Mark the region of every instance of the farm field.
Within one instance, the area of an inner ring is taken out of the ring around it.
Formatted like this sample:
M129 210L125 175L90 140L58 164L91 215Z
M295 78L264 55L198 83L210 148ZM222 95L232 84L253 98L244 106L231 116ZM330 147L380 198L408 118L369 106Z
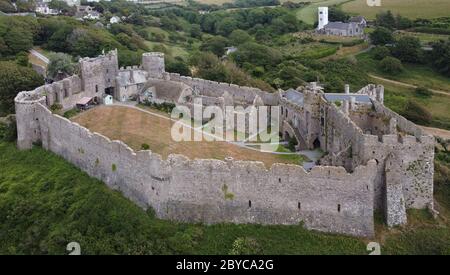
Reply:
M415 37L419 39L423 45L427 45L433 42L435 42L441 40L448 40L450 37L449 35L443 35L426 33L422 33L405 31L398 31L396 32L395 33L395 37L398 39L402 37L403 36L411 36Z
M446 0L381 0L381 7L369 7L366 0L354 0L343 4L342 9L347 12L361 15L373 20L378 12L390 10L395 14L399 13L404 16L412 19L419 18L430 18L449 17L450 1Z
M161 154L163 158L167 158L169 154L182 154L192 159L206 159L210 158L223 160L228 157L232 157L237 160L243 160L262 161L268 169L273 163L278 163L301 164L302 156L282 155L278 155L270 153L265 153L255 150L248 149L229 143L221 141L207 142L209 141L195 142L176 142L172 140L171 133L171 128L174 122L170 120L156 116L134 108L114 106L101 106L80 114L71 119L89 129L104 135L114 140L119 140L123 141L135 150L141 150L142 144L148 144L151 150L156 153Z

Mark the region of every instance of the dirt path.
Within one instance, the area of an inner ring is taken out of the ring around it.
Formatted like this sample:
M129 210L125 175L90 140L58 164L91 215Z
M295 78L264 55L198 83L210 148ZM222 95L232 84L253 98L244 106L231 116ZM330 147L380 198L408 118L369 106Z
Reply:
M410 84L393 80L388 79L378 76L372 74L368 74L371 78L390 83L397 85L415 89L417 86ZM430 91L434 93L443 95L450 96L450 92L442 91L441 90L429 89Z
M431 135L439 137L443 139L450 139L450 131L448 130L447 130L436 128L421 126L420 126L426 133Z

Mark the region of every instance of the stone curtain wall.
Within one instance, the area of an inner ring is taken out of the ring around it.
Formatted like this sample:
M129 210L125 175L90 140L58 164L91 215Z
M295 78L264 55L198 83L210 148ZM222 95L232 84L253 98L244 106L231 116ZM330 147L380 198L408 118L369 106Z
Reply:
M343 167L315 167L308 173L300 166L277 164L267 170L261 162L206 160L190 160L180 155L172 155L166 160L162 160L160 155L145 151L135 152L122 142L110 140L62 117L53 114L41 103L33 103L38 121L43 147L63 157L91 175L103 181L112 188L120 190L129 198L143 207L152 206L155 210L158 217L182 221L213 223L224 222L274 224L297 224L303 221L307 228L323 231L369 237L374 235L373 214L373 184L376 174L376 163L372 160L365 166L357 167L352 174L347 173Z
M178 81L184 83L189 86L198 91L202 95L213 97L221 97L224 92L227 92L233 97L235 104L249 105L253 104L256 95L260 96L263 101L265 105L278 105L278 94L266 92L256 88L240 86L234 84L224 83L189 77L185 76L181 76L176 73L165 73L165 78L169 79L173 81Z

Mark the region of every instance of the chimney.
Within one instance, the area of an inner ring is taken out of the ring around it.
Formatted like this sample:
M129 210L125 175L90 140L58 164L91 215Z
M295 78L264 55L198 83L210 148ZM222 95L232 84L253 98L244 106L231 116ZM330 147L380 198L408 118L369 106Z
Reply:
M350 99L350 108L353 112L355 110L356 104L356 98L353 96L351 96Z
M345 94L350 94L350 88L349 84L346 84L345 87Z

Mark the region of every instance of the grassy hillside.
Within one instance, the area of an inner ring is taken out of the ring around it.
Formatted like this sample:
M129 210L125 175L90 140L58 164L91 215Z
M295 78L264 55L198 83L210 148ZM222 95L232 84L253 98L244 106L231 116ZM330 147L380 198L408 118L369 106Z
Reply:
M223 224L210 226L183 224L160 220L153 217L151 211L145 212L117 192L111 190L98 180L91 178L72 165L60 158L39 148L28 151L18 151L13 143L0 143L0 244L0 254L67 254L65 248L68 242L76 241L80 243L82 254L223 254L236 253L259 254L367 254L365 247L368 240L313 232L305 230L300 226L272 226ZM435 254L450 253L450 231L441 218L437 221L432 220L426 212L419 211L410 214L413 226L403 229L397 229L389 233L381 223L377 225L378 241L382 241L382 253ZM450 189L448 185L437 185L437 199L442 202L440 211L448 218L450 197Z
M446 0L381 0L381 6L377 7L369 7L366 0L354 0L342 5L342 9L347 12L362 15L373 20L378 12L390 10L394 12L394 14L400 13L402 15L413 19L418 18L428 18L449 17L450 1Z

